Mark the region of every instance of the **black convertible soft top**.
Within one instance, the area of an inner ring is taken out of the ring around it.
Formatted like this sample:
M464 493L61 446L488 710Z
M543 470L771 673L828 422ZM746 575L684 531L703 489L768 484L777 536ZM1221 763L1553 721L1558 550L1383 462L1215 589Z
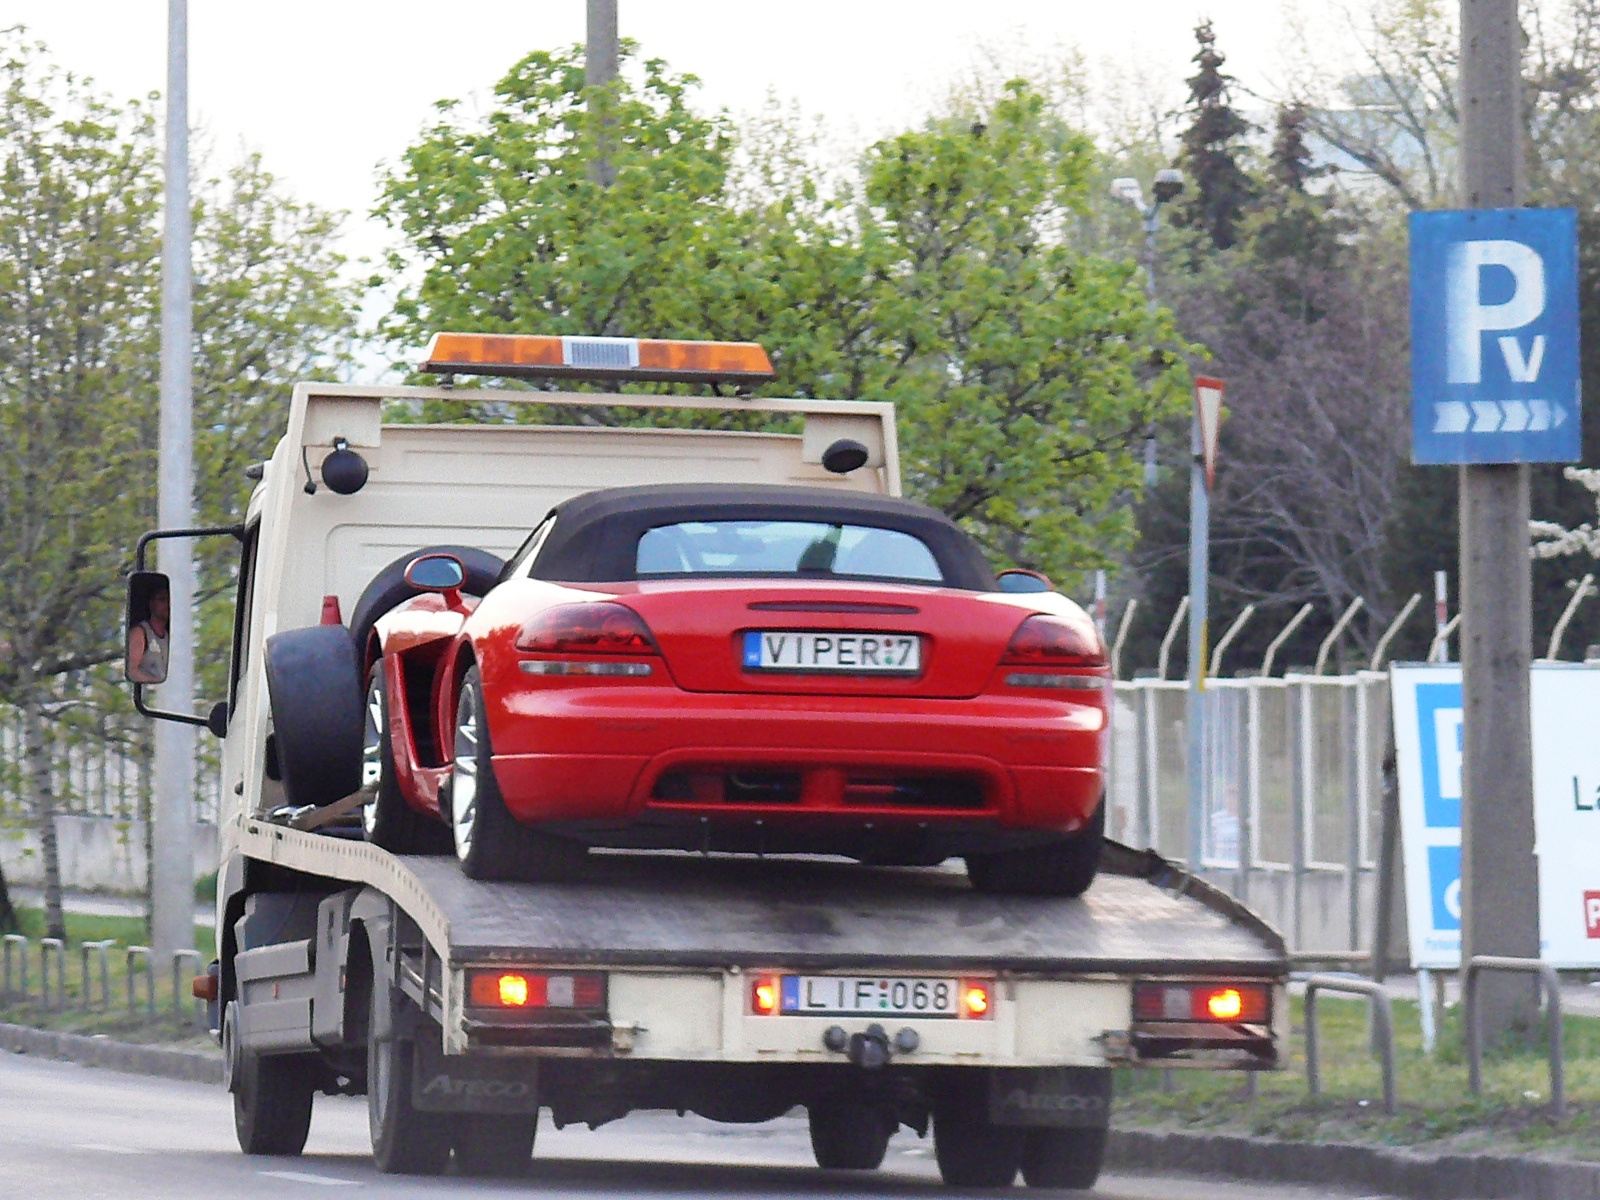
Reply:
M995 579L979 548L954 522L936 510L916 502L866 493L815 487L731 484L668 484L595 490L560 503L552 511L556 524L539 550L531 571L532 578L571 583L625 582L634 580L638 541L651 528L685 522L720 520L791 520L835 524L851 524L906 533L921 540L933 554L946 586L973 591L996 591Z

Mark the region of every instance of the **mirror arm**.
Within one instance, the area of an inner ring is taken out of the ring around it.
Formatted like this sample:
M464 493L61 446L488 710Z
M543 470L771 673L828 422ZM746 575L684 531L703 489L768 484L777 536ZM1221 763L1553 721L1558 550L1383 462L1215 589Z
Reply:
M177 538L190 538L208 536L229 535L242 542L245 536L245 525L241 523L230 525L152 531L141 535L136 545L135 570L146 571L146 552L148 544L153 541Z
M134 706L141 715L157 719L170 720L209 729L210 725L208 718L192 714L186 714L154 709L147 706L143 699L143 689L146 685L136 682L132 684Z

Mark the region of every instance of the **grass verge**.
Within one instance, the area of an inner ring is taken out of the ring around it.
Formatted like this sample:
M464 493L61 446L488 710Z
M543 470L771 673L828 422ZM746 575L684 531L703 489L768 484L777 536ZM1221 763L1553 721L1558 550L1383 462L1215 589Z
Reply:
M1549 1074L1542 1031L1522 1046L1500 1048L1486 1057L1483 1096L1474 1098L1468 1089L1460 1008L1446 1010L1433 1056L1422 1052L1418 1007L1414 1002L1394 1001L1398 1114L1383 1112L1381 1065L1369 1048L1365 1002L1325 996L1318 1001L1322 1095L1309 1096L1305 1071L1303 1002L1294 998L1292 1055L1286 1071L1259 1074L1253 1099L1238 1073L1173 1070L1173 1090L1164 1092L1159 1069L1118 1072L1116 1113L1118 1125L1323 1142L1350 1142L1409 1147L1439 1153L1548 1154L1564 1158L1600 1161L1600 1019L1568 1016L1563 1025L1568 1116L1559 1123L1547 1114Z

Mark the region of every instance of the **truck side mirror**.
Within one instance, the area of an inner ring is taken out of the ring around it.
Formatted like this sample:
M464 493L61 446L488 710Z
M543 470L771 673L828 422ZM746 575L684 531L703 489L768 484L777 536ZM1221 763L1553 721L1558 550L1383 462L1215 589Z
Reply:
M125 651L124 674L127 681L139 684L160 684L167 680L171 631L170 584L167 574L151 571L134 571L128 579L124 645Z

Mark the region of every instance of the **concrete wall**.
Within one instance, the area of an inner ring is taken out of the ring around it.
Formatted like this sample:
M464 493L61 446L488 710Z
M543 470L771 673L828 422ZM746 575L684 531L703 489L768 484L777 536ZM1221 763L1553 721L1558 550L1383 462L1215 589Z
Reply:
M56 825L63 886L69 889L138 895L144 892L147 868L145 849L146 832L142 822L103 817L59 816ZM32 828L0 827L0 865L9 884L42 886L44 871L36 832ZM218 840L215 825L198 825L194 834L196 878L217 870Z

